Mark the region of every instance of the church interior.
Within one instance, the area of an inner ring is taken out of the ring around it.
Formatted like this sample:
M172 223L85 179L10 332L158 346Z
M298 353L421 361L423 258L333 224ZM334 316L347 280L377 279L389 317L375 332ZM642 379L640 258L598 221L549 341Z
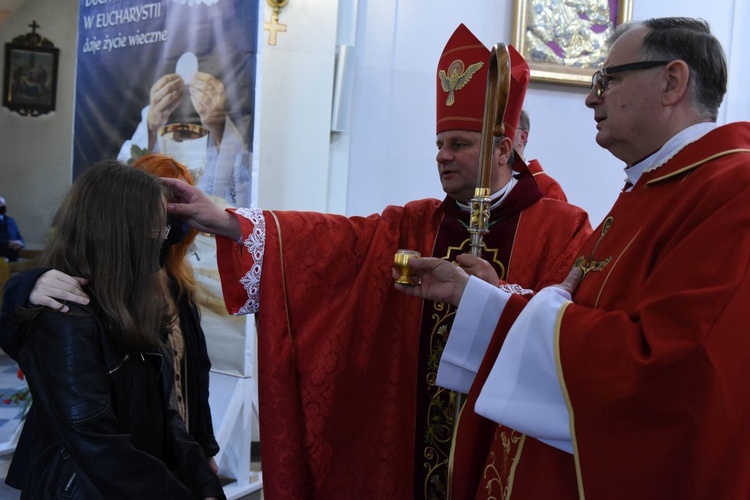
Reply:
M174 9L231 9L244 2L235 0L0 0L0 64L4 69L4 101L0 111L0 191L26 242L18 263L0 260L0 283L34 265L46 241L55 209L75 178L96 155L126 158L139 147L154 149L147 123L158 74L204 71L223 74L228 111L221 145L210 145L213 132L200 145L201 166L192 170L199 187L226 206L318 212L365 217L414 200L444 197L435 166L436 65L446 42L459 24L466 24L485 46L526 43L522 13L534 6L549 7L544 0L480 0L459 4L451 0L245 0L251 14L226 32L224 42L235 58L253 58L251 63L233 68L249 81L242 87L230 83L230 69L204 62L200 48L182 49L173 39L190 38L190 30L223 30L192 16L186 26L175 23L152 29ZM225 310L216 265L217 248L211 236L199 235L192 261L199 283L208 297L201 305L212 365L211 399L216 437L227 450L219 466L226 479L228 498L253 499L263 498L258 432L258 400L255 320L250 316L232 317ZM569 202L587 211L594 229L604 220L625 183L624 164L596 144L593 112L584 105L596 63L582 70L563 63L557 73L533 68L523 107L531 119L525 157L540 159L545 171L561 185ZM612 2L577 2L585 5L606 3L622 9L612 15L619 22L665 16L688 16L706 19L724 48L729 65L729 88L719 111L718 124L750 120L750 63L745 53L750 44L750 4L744 0L667 0L663 1L621 0ZM13 86L13 61L22 54L30 33L50 41L33 61L55 69L42 98L24 98ZM18 437L26 401L15 399L0 404L0 474L6 474ZM0 393L6 398L26 388L12 359L0 352ZM0 483L0 499L19 499L19 492ZM156 60L161 46L176 51L172 59ZM121 81L138 90L113 89ZM199 55L178 58L179 52ZM170 144L158 142L165 152Z

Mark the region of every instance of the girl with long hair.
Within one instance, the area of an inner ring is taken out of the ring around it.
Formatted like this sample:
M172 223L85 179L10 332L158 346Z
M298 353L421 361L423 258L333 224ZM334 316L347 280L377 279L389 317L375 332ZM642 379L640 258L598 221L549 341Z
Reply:
M174 377L165 337L177 314L169 299L169 285L159 266L159 254L167 234L166 191L156 177L114 160L93 165L78 177L60 205L42 261L44 266L85 279L85 291L91 301L85 306L70 304L67 314L41 306L21 309L18 318L22 331L17 359L27 377L33 399L34 437L21 498L224 498L222 487L201 448L188 433L178 412L169 405Z

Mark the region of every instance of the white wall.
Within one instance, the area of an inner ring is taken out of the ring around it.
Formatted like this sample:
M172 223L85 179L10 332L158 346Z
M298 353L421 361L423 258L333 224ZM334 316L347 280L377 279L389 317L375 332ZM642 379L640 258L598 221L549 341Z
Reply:
M17 220L21 232L29 246L41 246L53 212L62 194L69 187L71 178L72 138L72 127L78 0L26 0L0 27L0 38L3 48L0 52L0 67L4 67L5 50L3 45L16 37L30 32L29 24L34 20L42 27L37 31L60 48L56 111L34 118L22 116L0 106L0 193L6 198L9 214Z
M268 45L268 32L263 31L263 21L269 21L272 9L262 0L266 15L260 16L259 39L260 68L258 75L255 151L259 152L258 205L263 208L326 211L329 176L329 155L330 129L338 5L336 0L298 0L290 2L280 13L279 22L287 25L287 32L278 33L276 46Z

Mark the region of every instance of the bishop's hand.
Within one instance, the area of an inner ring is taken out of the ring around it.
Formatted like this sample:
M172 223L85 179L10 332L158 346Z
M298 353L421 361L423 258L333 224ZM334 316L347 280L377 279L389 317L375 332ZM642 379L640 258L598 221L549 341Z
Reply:
M446 260L431 257L425 258L411 257L407 263L412 272L412 285L395 284L396 289L410 295L440 302L458 305L469 278L468 274L458 266ZM392 275L397 279L400 274L395 268Z
M559 284L554 286L558 287L564 290L573 296L575 292L580 284L583 277L583 271L579 268L575 266L570 272L563 282Z
M187 222L191 226L200 231L223 236L234 241L238 241L242 235L240 224L235 216L219 207L198 189L181 180L170 178L160 178L161 182L171 188L173 197L167 205L168 212L176 215Z
M496 287L500 281L498 274L489 262L481 258L468 253L457 255L456 262L468 275L475 276Z

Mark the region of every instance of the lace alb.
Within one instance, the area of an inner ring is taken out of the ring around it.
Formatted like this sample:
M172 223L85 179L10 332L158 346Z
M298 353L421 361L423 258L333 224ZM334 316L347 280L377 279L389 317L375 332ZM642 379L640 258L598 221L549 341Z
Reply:
M249 220L254 226L253 230L244 241L243 244L253 259L253 264L251 268L240 280L240 282L247 292L248 299L243 307L239 309L239 314L250 314L258 312L259 308L259 292L263 260L265 248L266 231L264 214L262 210L255 208L240 208L236 210L237 214Z

